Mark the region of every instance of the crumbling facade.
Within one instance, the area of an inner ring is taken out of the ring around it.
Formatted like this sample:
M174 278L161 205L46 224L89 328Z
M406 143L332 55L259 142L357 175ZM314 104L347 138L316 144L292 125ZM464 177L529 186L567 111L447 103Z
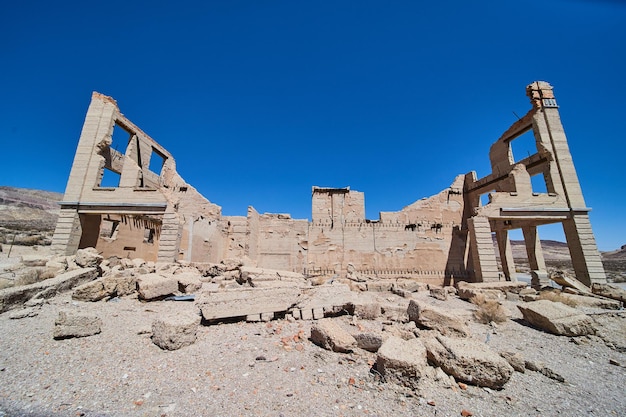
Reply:
M589 220L588 212L570 152L551 85L545 82L538 81L527 86L527 94L533 106L529 112L510 127L491 147L490 154L492 173L480 179L476 178L475 171L466 175L463 189L466 208L463 229L467 231L468 246L472 273L478 281L492 281L500 279L491 233L495 233L499 248L503 274L510 280L515 279L515 270L508 231L514 229L522 229L533 279L533 286L547 285L548 277L536 226L555 223L562 223L577 279L589 286L594 282L606 282L606 277ZM512 150L512 142L527 132L533 132L537 152L516 162ZM534 175L542 177L546 192L534 192L531 179ZM481 207L480 196L489 193L489 203Z
M507 230L522 228L534 277L539 282L547 276L536 229L538 225L559 222L563 224L577 275L585 283L606 280L589 223L587 212L563 131L551 87L545 82L536 82L527 87L534 106L529 113L513 125L492 147L490 154L493 173L479 180L474 173L458 176L449 188L432 197L419 200L397 212L381 212L378 220L365 219L364 193L344 188L312 188L312 221L293 219L287 214L261 214L249 206L247 216L222 216L220 207L208 201L178 175L172 155L124 116L113 99L98 93L93 94L71 171L53 241L53 251L70 255L80 248L94 247L105 256L134 257L155 261L217 262L226 258L246 259L258 267L296 271L311 275L353 275L382 278L410 278L438 284L449 284L459 280L475 281L516 280ZM538 152L516 163L511 156L510 141L531 129L535 135ZM543 175L548 193L533 193L530 181L531 175ZM502 273L498 267L491 233L496 234L500 249ZM480 196L489 192L490 202L481 207ZM114 175L114 183L102 182L106 175ZM121 133L121 142L116 146L113 141Z

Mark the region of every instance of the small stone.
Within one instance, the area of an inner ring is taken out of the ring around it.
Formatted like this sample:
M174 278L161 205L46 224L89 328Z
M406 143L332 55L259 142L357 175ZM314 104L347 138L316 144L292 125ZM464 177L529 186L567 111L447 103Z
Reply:
M469 417L474 415L473 414L471 411L464 409L461 412L461 416L465 417Z
M436 406L436 405L435 401L431 400L426 403L431 406Z
M462 382L458 382L458 384L459 388L463 390L467 390L468 387L467 384L466 384Z

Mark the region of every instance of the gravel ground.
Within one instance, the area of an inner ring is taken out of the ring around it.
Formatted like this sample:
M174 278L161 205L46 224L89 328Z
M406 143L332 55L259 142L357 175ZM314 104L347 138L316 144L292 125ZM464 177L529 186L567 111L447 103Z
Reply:
M350 355L325 351L308 340L312 321L277 320L266 323L226 323L200 327L196 344L174 351L163 351L151 342L151 322L163 312L195 311L194 303L162 301L143 303L130 296L115 301L91 303L75 302L66 294L50 300L38 310L38 316L10 320L11 311L0 315L0 416L305 416L387 416L392 415L459 416L464 408L477 416L626 416L625 379L626 354L610 347L598 336L573 338L554 336L524 325L514 302L504 302L513 319L494 328L471 321L472 336L487 343L492 349L519 352L528 360L542 363L565 378L564 384L536 372L515 373L502 390L496 391L470 386L465 390L424 378L416 391L382 381L371 369L376 354L360 350ZM52 332L59 309L98 315L103 320L102 333L89 337L53 341ZM619 345L626 346L626 315L622 313L597 316ZM375 329L403 327L381 319L374 321L354 320L349 315L335 318L346 330L355 325ZM441 302L421 293L414 296L425 302L444 305L470 318L473 306L456 298ZM386 292L380 295L382 303L404 305L409 301Z

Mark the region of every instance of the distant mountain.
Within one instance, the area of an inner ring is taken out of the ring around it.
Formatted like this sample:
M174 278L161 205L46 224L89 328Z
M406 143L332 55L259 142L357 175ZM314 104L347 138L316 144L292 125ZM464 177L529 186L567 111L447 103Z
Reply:
M62 200L63 194L59 193L39 190L10 187L11 186L0 186L0 227L16 230L32 230L47 231L54 230L60 209L58 202Z

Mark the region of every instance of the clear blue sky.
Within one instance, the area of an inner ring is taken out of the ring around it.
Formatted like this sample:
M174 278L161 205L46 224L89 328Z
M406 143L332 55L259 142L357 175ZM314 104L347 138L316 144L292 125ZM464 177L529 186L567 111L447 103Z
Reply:
M365 192L367 217L377 219L379 211L393 211L448 187L456 175L476 170L480 177L489 173L488 149L506 128L530 108L524 87L534 80L545 80L554 85L562 117L600 248L607 251L626 244L625 130L626 68L626 4L622 1L575 0L479 1L265 1L141 2L116 0L100 2L14 1L4 5L0 14L0 184L63 192L92 90L115 97L123 113L175 155L181 175L228 215L245 215L248 204L263 212L289 212L296 218L310 218L311 186L345 187ZM540 229L543 238L559 238L559 233Z

